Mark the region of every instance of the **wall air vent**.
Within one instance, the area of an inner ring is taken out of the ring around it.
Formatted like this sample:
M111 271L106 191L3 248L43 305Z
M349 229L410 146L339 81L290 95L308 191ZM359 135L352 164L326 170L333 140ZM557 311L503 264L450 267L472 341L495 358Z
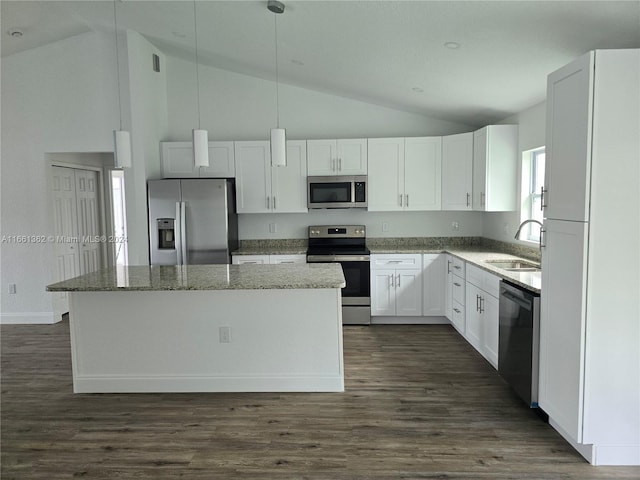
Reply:
M160 59L158 55L156 54L152 54L153 70L156 72L160 72Z

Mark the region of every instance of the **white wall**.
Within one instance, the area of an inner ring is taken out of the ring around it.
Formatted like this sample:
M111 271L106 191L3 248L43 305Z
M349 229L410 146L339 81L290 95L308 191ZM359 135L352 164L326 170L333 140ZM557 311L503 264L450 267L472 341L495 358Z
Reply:
M472 131L473 127L441 120L284 84L280 84L280 125L286 128L288 139L342 138L440 135ZM306 214L277 214L239 215L239 234L241 239L284 238L307 238L306 226L317 224L337 224L360 223L368 225L370 236L441 236L482 235L482 217L480 213L466 212L416 212L372 213L355 210L315 211ZM200 65L199 69L202 127L208 129L210 140L266 140L276 120L276 98L275 82ZM169 120L166 141L182 141L190 139L191 131L198 123L195 63L167 56L167 78ZM458 221L461 227L457 232L451 229L451 221ZM269 223L276 223L277 233L269 233ZM382 222L389 222L389 232L382 232Z
M285 128L289 139L303 139L437 135L473 131L470 126L449 122L292 86L280 83L280 125ZM276 121L276 87L275 82L200 65L199 69L200 85L201 121L203 128L208 129L210 140L266 140ZM166 141L184 141L190 139L191 131L198 123L196 104L197 95L195 63L167 56L169 131Z
M505 119L498 123L505 124L519 124L518 175L518 187L517 191L518 205L520 205L521 191L520 183L522 162L522 152L546 145L545 144L546 102L542 102L524 111ZM498 240L530 246L535 245L531 242L517 241L513 237L521 221L520 216L520 209L515 212L488 212L484 215L482 236Z
M51 235L53 231L49 197L50 193L46 154L54 152L113 152L112 132L117 123L116 84L113 66L114 48L112 37L97 33L88 33L21 53L2 58L1 109L2 128L1 199L1 235ZM53 280L53 244L23 244L3 243L1 252L0 317L1 322L49 322L53 320L51 294L45 293L45 286ZM7 285L16 283L17 293L9 296Z

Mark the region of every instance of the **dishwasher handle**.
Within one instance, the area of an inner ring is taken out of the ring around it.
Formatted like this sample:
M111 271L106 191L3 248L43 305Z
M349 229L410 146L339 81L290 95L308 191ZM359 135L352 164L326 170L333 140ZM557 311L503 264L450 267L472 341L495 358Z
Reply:
M501 290L501 296L517 304L528 311L533 311L533 306L532 302L525 300L527 299L520 298L505 290Z

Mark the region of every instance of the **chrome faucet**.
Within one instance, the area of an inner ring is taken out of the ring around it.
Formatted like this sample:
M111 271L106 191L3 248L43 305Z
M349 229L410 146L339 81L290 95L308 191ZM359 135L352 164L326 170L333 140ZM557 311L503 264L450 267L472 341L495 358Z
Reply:
M529 223L536 223L540 226L541 230L543 228L543 224L537 220L533 219L530 219L523 221L518 228L514 238L518 240L523 226Z

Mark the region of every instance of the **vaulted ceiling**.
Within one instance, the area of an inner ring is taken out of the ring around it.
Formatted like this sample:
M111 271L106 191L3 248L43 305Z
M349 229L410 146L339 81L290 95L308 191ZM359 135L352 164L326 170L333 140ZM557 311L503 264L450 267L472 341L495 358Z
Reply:
M310 1L285 1L286 9L277 19L279 77L281 82L447 120L478 126L494 122L544 100L547 74L591 49L640 47L640 1ZM114 31L114 5L119 27L136 30L168 55L194 59L194 1L158 1L118 0L113 1L1 1L2 57L91 30ZM275 69L275 15L266 9L266 1L199 1L195 2L199 62L216 67L273 80ZM8 34L11 29L18 29L24 34L17 38ZM455 42L459 48L448 48L451 42Z

